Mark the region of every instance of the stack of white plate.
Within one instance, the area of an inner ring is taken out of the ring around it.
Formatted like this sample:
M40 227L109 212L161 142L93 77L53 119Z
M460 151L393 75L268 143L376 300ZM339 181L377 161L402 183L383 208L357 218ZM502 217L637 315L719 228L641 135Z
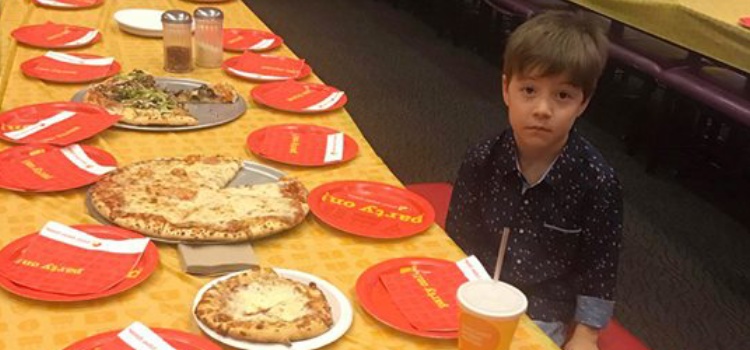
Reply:
M162 29L161 16L166 11L151 9L126 9L115 12L114 17L115 21L118 23L120 30L139 36L154 37L162 37Z

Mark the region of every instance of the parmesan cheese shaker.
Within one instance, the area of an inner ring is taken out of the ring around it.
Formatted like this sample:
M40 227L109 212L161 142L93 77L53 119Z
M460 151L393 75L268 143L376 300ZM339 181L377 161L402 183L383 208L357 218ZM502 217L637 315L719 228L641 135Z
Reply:
M190 14L184 11L178 10L170 10L163 13L161 19L163 27L164 63L164 70L173 73L183 73L193 71L192 56L192 18Z
M196 22L195 35L196 57L196 65L201 67L210 68L216 68L221 66L223 59L223 24L224 16L221 10L213 7L199 7L194 12L194 17Z

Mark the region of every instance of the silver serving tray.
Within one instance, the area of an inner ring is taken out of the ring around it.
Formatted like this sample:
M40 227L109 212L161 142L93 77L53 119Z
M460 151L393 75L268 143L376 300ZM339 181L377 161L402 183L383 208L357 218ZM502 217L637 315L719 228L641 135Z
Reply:
M186 109L198 120L198 124L189 126L155 126L133 125L117 122L114 126L120 128L133 130L163 132L184 131L201 129L213 127L228 123L238 118L244 114L247 109L247 104L243 97L238 94L236 99L233 103L219 104L203 104L189 103L185 105ZM197 80L179 78L161 77L155 77L156 85L169 91L180 91L198 87L209 83ZM82 102L87 89L82 89L73 95L71 100L75 102Z
M241 169L226 187L238 187L246 185L251 185L275 182L286 175L284 172L268 166L253 162L248 161L244 161ZM85 204L89 215L99 222L106 225L117 226L97 211L91 200L91 186L86 194ZM161 237L154 237L145 233L139 232L144 235L155 241L172 244L188 244L192 245L213 244L230 244L236 242L216 241L187 241L166 239Z

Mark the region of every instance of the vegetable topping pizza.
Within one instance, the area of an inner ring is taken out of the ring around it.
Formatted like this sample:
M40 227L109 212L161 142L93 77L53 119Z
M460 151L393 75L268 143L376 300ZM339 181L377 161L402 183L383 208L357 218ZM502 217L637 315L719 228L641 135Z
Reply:
M89 88L84 95L83 102L99 105L107 109L110 113L123 116L120 122L133 125L158 125L181 126L197 125L198 121L186 108L186 104L193 103L232 103L238 98L238 94L232 86L226 83L207 85L203 85L194 89L171 91L158 86L155 77L141 70L134 70L129 73L115 76Z

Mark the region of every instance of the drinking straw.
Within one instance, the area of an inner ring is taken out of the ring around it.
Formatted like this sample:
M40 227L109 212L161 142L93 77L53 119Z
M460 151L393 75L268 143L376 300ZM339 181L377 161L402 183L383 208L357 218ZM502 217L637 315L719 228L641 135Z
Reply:
M495 281L499 281L499 279L507 246L508 239L510 231L508 227L504 227L502 231L502 235L500 244L493 278Z

